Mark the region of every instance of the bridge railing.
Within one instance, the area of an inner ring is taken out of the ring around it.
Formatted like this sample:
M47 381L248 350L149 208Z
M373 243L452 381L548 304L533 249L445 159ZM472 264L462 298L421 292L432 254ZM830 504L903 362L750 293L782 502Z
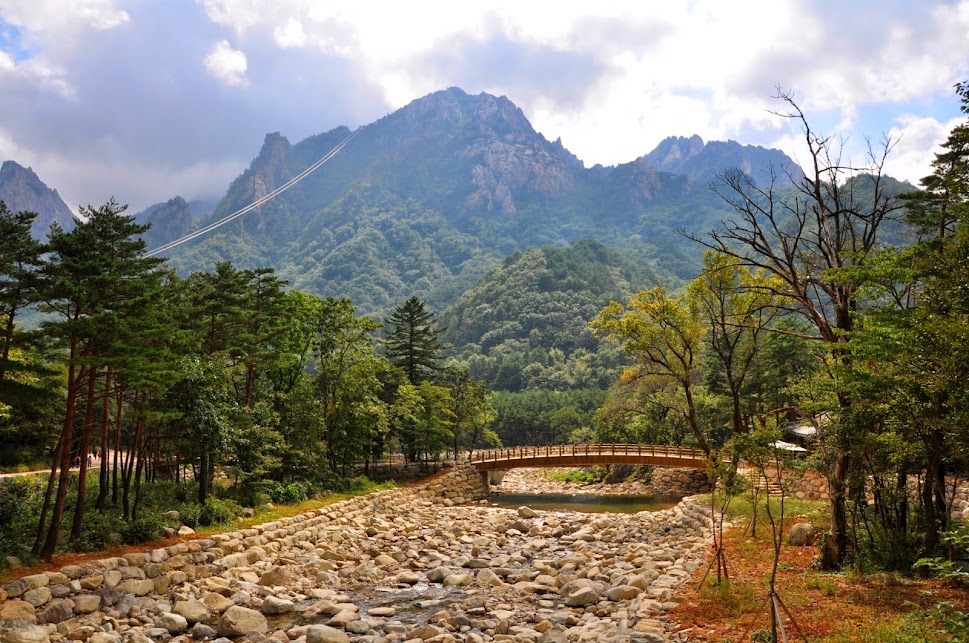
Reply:
M470 458L471 462L489 462L547 457L606 456L645 456L674 458L694 460L705 459L704 453L698 449L666 445L634 444L574 444L568 445L528 446L473 451Z

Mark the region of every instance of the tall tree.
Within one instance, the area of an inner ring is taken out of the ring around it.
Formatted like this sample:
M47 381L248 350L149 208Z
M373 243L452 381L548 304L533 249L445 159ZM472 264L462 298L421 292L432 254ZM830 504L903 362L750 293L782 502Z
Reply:
M396 307L384 325L391 329L383 341L389 361L403 370L411 384L416 384L434 377L441 369L442 352L444 348L440 340L443 330L438 327L435 314L427 310L423 301L414 296Z
M2 325L0 332L0 340L2 348L0 352L0 384L4 381L7 372L11 366L10 353L15 341L14 331L16 315L23 308L39 300L37 274L42 262L41 257L45 247L31 236L31 227L37 213L23 211L16 213L11 212L4 201L0 200L0 321Z
M767 177L752 178L739 171L724 172L714 186L719 197L736 212L739 218L727 221L706 240L698 239L703 244L763 272L774 280L768 292L778 300L780 307L809 321L813 331L810 337L824 343L827 355L838 364L850 359L847 347L862 302L858 271L883 247L882 226L901 206L887 188L882 169L893 145L888 139L879 147L869 145L869 156L864 168L843 161L836 142L815 132L790 93L777 92L787 111L779 113L801 127L809 156L804 179L789 190L778 186L791 178L774 169ZM846 512L846 486L850 466L851 430L847 421L852 400L847 389L836 392L838 417L821 436L829 451L828 476L832 515L826 561L839 566L846 559L848 540L848 518Z
M84 513L87 454L93 423L93 400L96 390L93 385L104 356L117 338L115 332L121 324L125 304L138 296L152 279L156 278L155 269L164 260L145 257L145 242L139 237L149 226L134 224L134 218L123 214L126 208L112 200L102 206L81 208L79 223L68 233L54 223L49 234L49 259L43 270L45 286L42 292L44 310L55 315L55 319L44 324L45 330L65 345L68 375L63 427L59 442L59 462L53 463L52 476L60 469L51 517L41 554L48 561L52 556L59 536L65 505L72 451L82 458L73 530L77 536ZM77 409L84 385L87 385L85 423L75 452L74 432Z
M657 394L649 396L650 402L682 417L689 427L696 443L709 457L713 452L700 417L700 399L702 383L704 339L709 330L702 310L695 299L688 296L672 297L661 287L636 294L625 306L615 301L605 308L590 324L596 336L622 344L627 353L635 359L635 364L624 371L622 379L626 381L637 381L640 387L654 388Z

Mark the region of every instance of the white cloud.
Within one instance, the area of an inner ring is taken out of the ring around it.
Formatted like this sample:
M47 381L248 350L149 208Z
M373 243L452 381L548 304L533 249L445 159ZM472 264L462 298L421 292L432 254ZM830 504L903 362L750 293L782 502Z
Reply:
M934 118L903 115L898 120L898 125L890 130L889 137L897 141L886 165L886 173L897 178L905 179L916 185L931 172L931 164L937 153L942 151L941 144L945 142L955 127L964 122L964 118L954 119L941 123Z
M248 68L247 58L243 52L232 48L228 41L221 39L204 59L204 65L209 74L229 86L247 86L249 83L245 76Z
M62 35L66 32L72 32L86 28L92 28L98 30L112 29L128 22L130 18L126 11L116 8L116 0L72 0L68 3L61 0L0 0L0 13L5 21L33 31L47 31Z
M306 45L307 37L303 30L301 21L291 17L284 25L276 27L274 31L274 40L281 48L300 47Z

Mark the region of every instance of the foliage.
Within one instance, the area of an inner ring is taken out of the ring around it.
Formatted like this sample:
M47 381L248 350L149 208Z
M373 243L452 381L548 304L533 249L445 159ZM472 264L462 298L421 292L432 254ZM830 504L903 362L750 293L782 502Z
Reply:
M553 480L567 483L588 485L602 481L604 470L596 468L585 468L581 469L552 470L547 473L548 477Z
M510 257L503 266L484 278L442 313L442 322L448 327L444 338L456 347L455 359L494 389L512 391L547 389L603 389L618 374L622 361L622 353L612 346L598 347L586 322L612 300L627 299L634 290L632 283L656 281L649 265L632 260L628 253L618 252L592 240L578 240L563 248L543 247Z

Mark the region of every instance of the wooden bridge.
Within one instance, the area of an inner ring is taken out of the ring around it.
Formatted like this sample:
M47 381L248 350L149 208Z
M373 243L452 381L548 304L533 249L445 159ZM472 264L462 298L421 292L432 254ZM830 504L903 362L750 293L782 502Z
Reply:
M625 444L585 444L576 445L532 446L474 451L470 458L471 464L481 471L497 471L523 467L565 467L616 464L649 465L673 467L705 469L710 462L701 450L689 448L663 445Z

